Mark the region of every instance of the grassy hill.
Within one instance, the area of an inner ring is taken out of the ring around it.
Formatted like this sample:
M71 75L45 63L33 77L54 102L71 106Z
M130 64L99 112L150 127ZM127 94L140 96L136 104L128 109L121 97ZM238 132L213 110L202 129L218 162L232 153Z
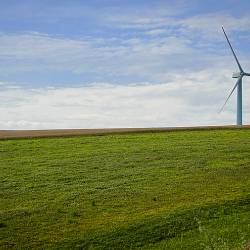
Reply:
M250 130L236 130L227 130L181 131L175 132L120 134L100 136L89 136L62 138L0 140L0 249L7 249L248 249L250 242Z

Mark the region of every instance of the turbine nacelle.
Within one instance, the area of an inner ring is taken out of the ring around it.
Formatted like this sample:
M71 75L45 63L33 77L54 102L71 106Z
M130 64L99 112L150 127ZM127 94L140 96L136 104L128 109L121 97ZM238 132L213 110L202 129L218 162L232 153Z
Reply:
M240 72L235 72L232 74L232 78L238 78L246 76L250 76L250 73Z
M234 72L232 76L232 78L239 78L241 76L241 72Z

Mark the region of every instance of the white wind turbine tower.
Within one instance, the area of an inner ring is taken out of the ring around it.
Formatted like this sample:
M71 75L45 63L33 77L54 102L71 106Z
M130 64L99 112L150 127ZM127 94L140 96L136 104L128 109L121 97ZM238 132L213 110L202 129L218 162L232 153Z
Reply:
M239 72L235 73L234 72L232 78L237 78L236 84L234 86L226 100L220 111L221 112L231 96L236 88L237 88L237 120L236 124L238 125L242 125L242 78L245 76L250 76L250 73L246 73L242 68L238 60L230 42L226 33L223 27L222 28L223 32L229 45L235 59L239 69Z

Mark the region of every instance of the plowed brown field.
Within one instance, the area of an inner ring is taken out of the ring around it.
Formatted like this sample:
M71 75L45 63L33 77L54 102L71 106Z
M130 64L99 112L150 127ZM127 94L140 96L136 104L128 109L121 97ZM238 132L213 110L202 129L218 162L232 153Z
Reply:
M0 130L0 139L28 138L51 137L66 137L70 136L91 135L100 135L120 133L127 133L150 132L165 132L169 131L198 130L221 129L250 129L250 125L238 126L232 125L227 126L208 126L186 127L172 127L150 128L116 128L94 129L64 129L42 130Z

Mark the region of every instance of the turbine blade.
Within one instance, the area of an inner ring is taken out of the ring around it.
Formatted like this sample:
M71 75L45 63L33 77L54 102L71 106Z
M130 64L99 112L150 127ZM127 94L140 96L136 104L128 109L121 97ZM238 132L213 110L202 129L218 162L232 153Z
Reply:
M244 72L238 60L231 44L225 31L222 25L222 29L228 43L233 54L238 66L240 70L240 72Z
M242 76L240 76L237 81L230 93L226 100L224 104L220 110L219 113L221 113L221 112L227 103L229 99L233 93L235 89L238 85L241 80L242 80Z

